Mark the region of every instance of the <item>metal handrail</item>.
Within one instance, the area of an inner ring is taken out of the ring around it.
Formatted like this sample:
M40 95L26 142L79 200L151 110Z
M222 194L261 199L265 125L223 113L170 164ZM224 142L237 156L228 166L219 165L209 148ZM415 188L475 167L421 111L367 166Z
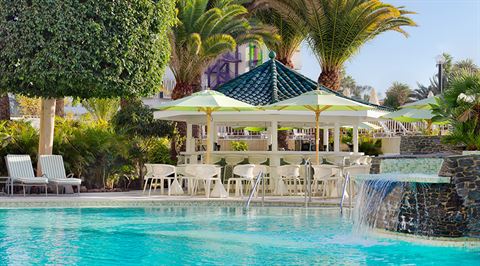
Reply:
M304 187L305 207L308 207L308 202L311 202L311 182L310 178L311 174L310 175L311 166L311 162L310 158L307 158L305 161L304 166L305 164L305 178ZM307 193L308 191L308 195Z
M254 195L260 181L264 179L263 172L264 171L260 171L258 175L257 174L256 182L255 182L251 192L246 202L245 209L248 210L252 199ZM262 200L262 206L264 205L265 187L265 182L263 182L262 185L263 185Z
M342 196L340 202L340 213L342 216L343 212L343 206L345 198L347 191L347 186L349 185L350 179L350 175L347 171L347 174L345 176L345 182L343 186L342 192ZM352 195L349 195L349 197L352 197Z

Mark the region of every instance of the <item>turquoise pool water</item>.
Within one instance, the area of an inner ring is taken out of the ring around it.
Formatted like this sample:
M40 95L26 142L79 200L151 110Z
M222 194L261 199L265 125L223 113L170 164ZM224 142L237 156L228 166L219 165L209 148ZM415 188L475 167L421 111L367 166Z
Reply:
M431 246L379 238L358 236L351 233L352 224L347 218L340 218L337 210L320 209L268 208L255 208L244 214L241 208L185 207L161 207L157 208L102 208L56 209L0 209L0 255L1 265L137 265L167 265L178 264L201 265L368 265L384 264L397 265L401 264L434 265L480 265L480 251L472 249Z

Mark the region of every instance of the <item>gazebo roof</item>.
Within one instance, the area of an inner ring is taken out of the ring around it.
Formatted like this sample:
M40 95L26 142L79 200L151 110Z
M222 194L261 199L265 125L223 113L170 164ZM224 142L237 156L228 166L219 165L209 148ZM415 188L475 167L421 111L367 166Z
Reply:
M283 64L275 59L275 52L269 52L270 59L261 65L233 79L217 88L217 90L229 97L254 105L266 105L298 96L303 93L317 89L317 83ZM390 110L383 106L377 105L356 99L347 97L342 94L320 85L319 89L346 98L384 110Z

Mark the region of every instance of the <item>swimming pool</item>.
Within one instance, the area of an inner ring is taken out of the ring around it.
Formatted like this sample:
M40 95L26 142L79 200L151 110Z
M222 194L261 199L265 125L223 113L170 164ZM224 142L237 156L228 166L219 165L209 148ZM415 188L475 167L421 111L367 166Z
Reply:
M245 214L241 208L231 207L160 207L148 208L7 209L0 210L0 265L36 265L53 264L76 265L150 265L183 264L206 265L216 264L229 265L301 265L326 264L335 265L384 264L477 265L480 260L480 252L476 249L431 246L375 237L365 237L352 234L352 224L348 218L340 218L338 210L328 209L277 208L254 208Z

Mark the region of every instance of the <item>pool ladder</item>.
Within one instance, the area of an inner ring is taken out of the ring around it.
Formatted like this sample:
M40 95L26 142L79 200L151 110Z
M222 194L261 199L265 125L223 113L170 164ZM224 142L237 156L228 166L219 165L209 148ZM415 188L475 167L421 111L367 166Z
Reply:
M343 215L343 206L344 204L347 191L347 187L352 185L350 184L349 184L351 180L350 174L347 171L347 173L345 176L345 181L342 190L342 194L339 206L340 208L340 214ZM350 209L352 204L351 199L352 195L349 194L349 201L350 199L349 205L349 207Z
M244 209L247 210L249 209L250 205L252 199L255 194L257 188L260 182L262 182L262 200L261 202L263 207L264 205L265 193L265 189L264 174L262 170L257 176L253 187L251 192L246 202Z

